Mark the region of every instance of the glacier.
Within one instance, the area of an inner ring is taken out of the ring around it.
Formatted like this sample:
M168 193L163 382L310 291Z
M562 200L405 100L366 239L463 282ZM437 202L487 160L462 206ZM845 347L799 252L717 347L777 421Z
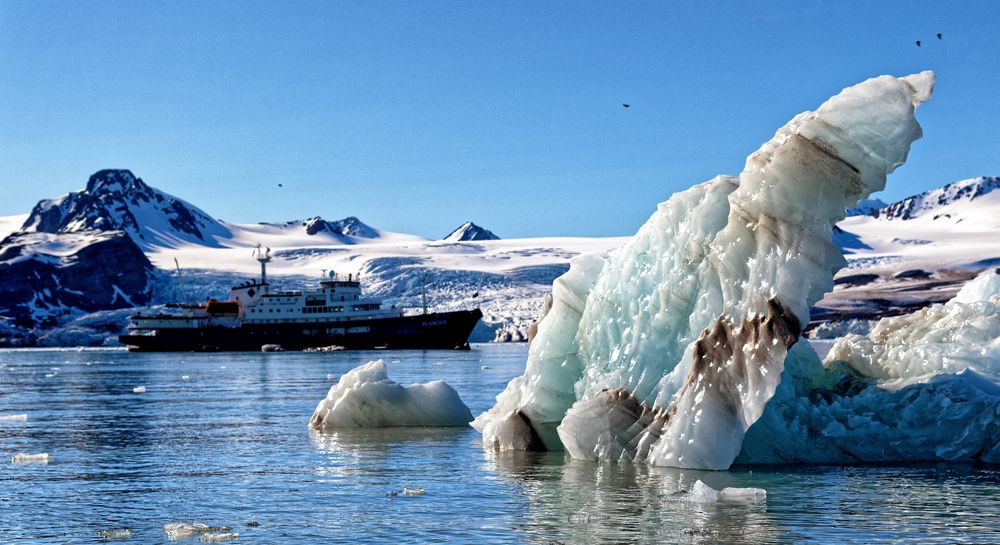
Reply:
M905 161L911 144L923 135L914 111L931 96L936 77L929 71L900 78L881 75L844 90L813 111L798 114L750 157L739 177L721 176L676 194L663 204L627 243L605 258L589 256L573 259L570 270L553 283L553 303L538 325L523 375L512 380L491 409L477 417L472 425L482 433L484 446L501 449L565 450L574 458L598 461L630 460L655 465L726 470L741 453L745 434L756 423L786 376L786 360L808 359L811 349L798 341L812 305L833 288L833 274L847 263L832 239L833 228L848 209L884 187L887 175Z
M407 427L421 426L434 427L465 427L472 418L471 412L451 386L441 380L405 387L389 379L387 367L382 359L372 361L357 367L344 374L318 405L310 420L309 427L318 430L332 430L342 428Z

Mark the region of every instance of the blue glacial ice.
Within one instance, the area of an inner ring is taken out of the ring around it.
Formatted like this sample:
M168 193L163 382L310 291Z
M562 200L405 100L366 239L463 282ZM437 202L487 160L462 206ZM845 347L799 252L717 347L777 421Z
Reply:
M599 461L629 460L656 465L713 469L727 469L744 449L744 435L776 403L768 403L779 392L781 402L801 401L786 396L803 390L795 373L827 372L806 343L797 343L811 306L833 287L832 275L846 263L832 240L833 225L844 217L844 210L884 187L887 175L905 161L911 144L922 135L914 110L929 98L936 78L930 71L899 78L884 75L845 89L812 112L800 113L748 159L739 177L721 176L675 195L663 203L632 239L606 258L591 256L574 259L569 271L553 284L553 304L541 321L530 348L525 374L512 380L495 405L472 422L488 448L565 450L574 458ZM808 360L820 367L798 370L798 362Z

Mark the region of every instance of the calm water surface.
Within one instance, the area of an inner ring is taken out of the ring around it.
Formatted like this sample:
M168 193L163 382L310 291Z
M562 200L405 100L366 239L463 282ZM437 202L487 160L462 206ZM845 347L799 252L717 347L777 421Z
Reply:
M405 384L442 378L456 388L475 414L489 408L508 380L524 371L525 345L479 345L469 352L435 351L251 354L134 354L109 350L0 351L0 416L27 413L28 421L0 421L0 543L101 543L100 530L131 527L135 543L167 543L162 526L170 521L228 525L241 535L234 543L798 543L892 542L935 543L1000 543L1000 468L965 465L739 468L724 473L595 464L566 460L562 454L494 453L480 448L478 434L470 429L369 430L328 434L311 433L306 426L313 409L338 377L354 366L381 356L389 365L390 377ZM702 505L680 502L673 493L689 489L698 478L712 485L766 488L766 503ZM49 464L12 464L9 459L16 453L50 453ZM424 496L386 496L405 487L426 489ZM132 393L135 386L146 386L146 393Z

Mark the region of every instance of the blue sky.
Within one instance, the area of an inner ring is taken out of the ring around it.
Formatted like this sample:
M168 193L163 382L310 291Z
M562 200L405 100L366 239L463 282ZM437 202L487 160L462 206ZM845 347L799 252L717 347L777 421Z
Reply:
M935 96L918 114L926 134L880 196L888 201L966 177L1000 174L1000 6L995 2L412 2L57 2L0 0L0 215L26 213L36 201L83 187L89 174L103 168L129 168L149 184L194 203L216 217L238 222L277 221L320 215L332 219L354 214L374 227L439 237L469 218L504 237L629 235L672 193L721 173L738 174L746 158L797 112L812 109L847 85L884 73L901 75L932 68L939 75Z

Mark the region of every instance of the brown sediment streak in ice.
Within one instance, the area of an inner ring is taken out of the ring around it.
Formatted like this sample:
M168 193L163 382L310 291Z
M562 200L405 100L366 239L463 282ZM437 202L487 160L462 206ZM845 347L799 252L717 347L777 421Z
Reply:
M762 377L771 374L780 374L787 351L797 340L802 330L798 318L773 297L767 301L767 315L756 315L742 321L738 329L724 316L718 318L712 327L705 330L696 342L692 367L679 397L683 399L688 389L697 387L701 384L708 384L706 395L711 395L735 417L747 418L742 409L742 400L751 395ZM756 419L755 415L750 422L743 421L747 428Z
M687 440L698 436L699 417L677 418L679 414L698 412L704 406L715 413L701 425L711 427L720 424L721 432L741 436L759 415L759 411L771 396L789 347L795 343L801 331L799 320L780 302L773 298L766 302L766 313L749 317L736 326L724 316L720 316L710 328L706 329L695 343L692 366L676 401L666 408L644 403L625 388L606 389L591 399L579 402L568 413L560 429L560 436L571 455L577 458L606 461L628 459L656 464L684 465L682 450L659 444L662 436L671 435L668 440L686 444ZM714 468L728 467L731 459L724 453ZM718 447L733 446L732 440ZM660 459L672 452L673 459ZM709 445L697 445L697 448L713 448Z
M546 449L531 419L520 410L515 410L497 426L497 436L493 437L492 446L496 449L509 449L531 451L545 451Z

